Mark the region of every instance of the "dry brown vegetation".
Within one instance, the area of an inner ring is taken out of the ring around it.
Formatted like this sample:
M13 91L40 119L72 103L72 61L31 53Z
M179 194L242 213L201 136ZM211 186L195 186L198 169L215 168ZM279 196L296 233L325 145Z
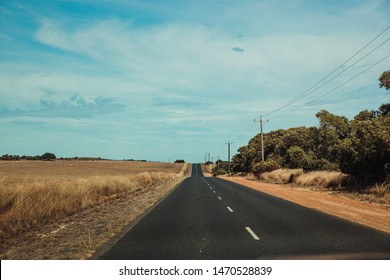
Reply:
M99 161L59 160L54 161L0 161L0 178L14 178L18 179L22 177L31 176L42 178L61 178L65 180L72 180L76 178L82 178L94 176L109 175L124 175L137 174L143 172L168 172L179 173L183 165L179 164L167 163L143 162L131 161L107 161L103 160Z
M283 184L293 183L295 182L295 178L303 174L303 169L278 169L271 172L265 172L260 175L260 179L265 181L274 183Z
M266 182L281 184L293 184L300 187L309 188L313 190L326 191L331 191L340 193L351 198L373 202L385 205L390 205L390 183L384 183L376 184L370 187L360 187L358 182L350 176L337 171L320 171L304 172L303 169L278 169L271 172L266 172L260 175L260 179Z
M352 181L351 177L347 175L340 172L332 171L313 171L311 172L304 173L296 178L296 184L299 186L317 186L325 188L341 188L344 186L351 185Z
M212 172L213 168L214 168L218 165L214 164L207 164L209 165L202 164L201 167L203 172L208 174L212 174Z
M0 162L0 238L11 236L27 230L32 227L74 214L92 206L114 198L121 194L137 192L148 188L160 182L173 182L176 177L183 177L188 168L188 164L149 163L141 162L106 161L62 161L42 162L21 161L19 162Z

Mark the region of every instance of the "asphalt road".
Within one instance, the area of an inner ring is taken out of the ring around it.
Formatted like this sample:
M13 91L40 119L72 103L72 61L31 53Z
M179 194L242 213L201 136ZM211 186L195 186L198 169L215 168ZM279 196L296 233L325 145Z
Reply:
M102 259L226 259L323 258L328 259L383 258L382 253L386 253L385 258L390 257L390 235L325 214L221 179L204 177L199 165L193 164L192 175L181 183L176 189L141 220L110 249L99 257Z

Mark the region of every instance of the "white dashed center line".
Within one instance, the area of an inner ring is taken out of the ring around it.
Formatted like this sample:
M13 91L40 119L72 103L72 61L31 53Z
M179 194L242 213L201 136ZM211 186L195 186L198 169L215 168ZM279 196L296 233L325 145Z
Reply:
M245 228L255 240L259 240L260 238L254 233L250 227L245 227Z
M250 227L245 227L245 228L252 237L252 238L256 240L260 240L260 239L253 231ZM203 178L203 179L205 182L210 188L213 192L215 195L216 193L215 189L214 191L211 185ZM231 212L233 213L234 212L232 208L228 206L227 205L227 209ZM218 198L219 200L223 200L222 199L219 195ZM197 173L197 170L196 171Z

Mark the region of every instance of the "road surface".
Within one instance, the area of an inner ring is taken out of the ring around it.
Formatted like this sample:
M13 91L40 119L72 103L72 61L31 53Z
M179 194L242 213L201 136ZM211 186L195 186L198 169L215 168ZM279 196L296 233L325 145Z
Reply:
M186 179L168 196L140 221L112 247L100 256L101 259L136 259L140 260L155 259L242 259L331 258L381 258L390 256L390 235L311 209L290 202L222 179L204 177L199 164L194 164L191 177Z

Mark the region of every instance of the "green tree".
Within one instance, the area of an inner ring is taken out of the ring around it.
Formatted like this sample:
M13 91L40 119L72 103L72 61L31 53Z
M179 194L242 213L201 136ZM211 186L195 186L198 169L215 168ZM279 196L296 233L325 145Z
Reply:
M379 107L379 111L382 116L386 117L390 117L390 103L385 103L387 104L383 104Z
M43 160L55 160L56 158L55 154L53 153L51 153L47 152L43 154L40 158Z
M283 139L287 131L283 129L278 129L280 130L272 131L270 132L265 134L264 139L265 137L264 149L265 153L265 157L266 159L270 157L272 155L274 158L276 154L277 155L283 157L287 150L286 144L284 143ZM259 159L255 162L260 162L261 158L259 156ZM259 144L260 146L260 141Z
M388 70L383 72L379 79L380 83L380 85L379 83L380 88L385 87L386 90L389 90L390 88L390 70Z
M291 168L302 168L306 165L307 161L307 156L305 152L301 147L297 146L293 146L288 149L288 150L284 158L284 163L286 167Z
M301 147L304 151L308 151L312 148L313 144L313 128L301 127L294 127L296 128L292 128L288 129L282 138L282 140L284 144L287 149L293 146L297 146Z
M356 120L352 122L352 132L350 137L337 146L340 160L340 169L344 172L366 180L383 181L386 177L387 164L390 162L390 117L385 117L381 116L373 119L362 121L358 121Z
M321 121L318 129L317 142L315 146L315 151L318 158L324 158L331 162L338 162L337 153L337 147L343 139L346 139L350 134L350 124L347 118L343 116L338 116L331 113L325 110L322 110L315 115Z
M213 177L214 176L224 175L228 173L228 165L229 165L228 161L217 160L219 161L216 162L217 164L212 170Z
M375 115L373 110L369 111L370 110L365 110L363 111L362 111L357 115L354 117L355 120L360 121L369 120L373 118L374 118Z
M239 148L237 154L233 156L231 164L232 170L235 172L243 172L247 173L251 171L253 161L256 156L256 150L254 146L250 144L246 146L244 146Z

